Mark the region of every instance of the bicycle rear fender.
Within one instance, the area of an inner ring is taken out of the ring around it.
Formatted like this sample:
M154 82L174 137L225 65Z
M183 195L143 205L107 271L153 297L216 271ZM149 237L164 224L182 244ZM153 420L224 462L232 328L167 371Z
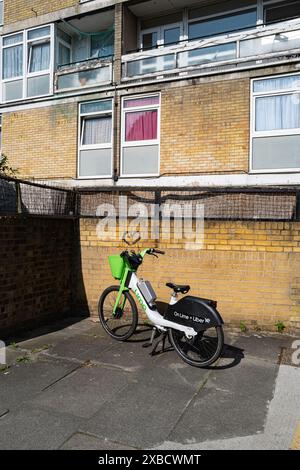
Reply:
M221 316L217 310L217 302L207 299L190 296L185 296L176 303L168 306L165 316L165 319L182 325L192 327L197 332L206 330L213 327L220 326L224 323Z

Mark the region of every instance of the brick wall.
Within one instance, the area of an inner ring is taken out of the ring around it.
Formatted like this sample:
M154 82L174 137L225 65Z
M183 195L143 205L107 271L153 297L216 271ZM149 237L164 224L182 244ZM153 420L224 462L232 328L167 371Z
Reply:
M61 9L66 8L77 5L79 2L79 0L5 0L4 5L4 21L5 25L19 21L28 19L33 17L38 16L56 11Z
M0 337L9 334L13 334L24 327L28 328L39 322L65 316L70 313L72 302L71 294L74 256L74 230L73 221L30 218L9 218L1 217L0 222L0 332Z
M227 172L247 172L249 157L249 126L250 88L249 79L237 79L239 80L211 81L196 85L162 88L161 107L161 174L177 174ZM76 102L4 114L3 119L3 150L12 164L20 170L19 176L45 178L76 178L78 110ZM114 168L119 168L120 148L120 105L115 108Z
M210 82L194 85L164 89L162 93L161 120L161 173L214 172L224 171L239 172L248 171L249 151L249 140L250 86L249 79L239 79L214 82Z
M3 116L3 128L2 151L8 158L11 165L19 170L18 176L43 179L50 178L76 178L77 152L77 103L64 104L9 113Z
M168 300L171 292L164 284L169 281L191 284L192 294L218 300L219 309L225 321L238 326L242 320L250 327L257 326L268 329L274 329L274 324L279 320L288 325L291 318L300 316L299 264L300 260L300 223L266 222L216 222L210 221L205 223L204 249L198 250L185 250L182 242L159 243L157 247L166 250L166 256L160 256L158 261L148 256L139 274L151 281L161 300ZM92 219L81 220L81 251L83 280L92 317L97 317L97 304L100 293L105 287L116 283L111 276L107 258L108 254L116 254L124 248L124 244L120 245L118 241L99 241L96 234L96 221ZM154 241L146 240L142 246L154 246Z

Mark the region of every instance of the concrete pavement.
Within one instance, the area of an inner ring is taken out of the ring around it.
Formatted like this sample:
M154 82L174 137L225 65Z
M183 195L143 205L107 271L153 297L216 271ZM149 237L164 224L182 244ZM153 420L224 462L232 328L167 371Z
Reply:
M71 319L31 332L31 337L19 338L7 348L9 368L0 368L0 449L192 449L288 449L297 447L300 418L300 368L291 364L291 345L295 339L284 335L270 336L261 334L249 335L226 330L226 343L221 360L209 369L197 369L184 364L172 349L153 357L142 346L150 336L150 328L141 326L130 342L120 343L110 339L99 326L88 320Z

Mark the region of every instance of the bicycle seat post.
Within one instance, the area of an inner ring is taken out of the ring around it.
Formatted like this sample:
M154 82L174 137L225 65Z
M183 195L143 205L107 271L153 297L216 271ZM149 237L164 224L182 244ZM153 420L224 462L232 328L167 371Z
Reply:
M170 302L169 300L169 305L173 305L177 303L178 299L178 295L175 291L174 289L171 295Z

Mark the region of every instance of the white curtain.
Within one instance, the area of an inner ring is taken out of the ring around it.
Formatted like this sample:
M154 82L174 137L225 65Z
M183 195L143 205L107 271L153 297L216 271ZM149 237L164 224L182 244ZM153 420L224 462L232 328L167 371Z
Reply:
M100 116L102 117L85 118L84 125L84 131L82 143L84 145L94 145L106 143L111 143L112 120L111 116Z
M263 131L300 128L300 96L297 92L293 94L256 98L256 131Z
M3 78L5 79L17 77L23 75L23 45L19 45L3 49Z
M31 54L29 71L32 72L37 72L45 70L48 70L50 65L50 42L45 43L41 44L36 44L31 46Z
M283 89L292 89L300 87L300 75L294 75L290 76L269 79L254 81L254 92L266 92L275 91Z

